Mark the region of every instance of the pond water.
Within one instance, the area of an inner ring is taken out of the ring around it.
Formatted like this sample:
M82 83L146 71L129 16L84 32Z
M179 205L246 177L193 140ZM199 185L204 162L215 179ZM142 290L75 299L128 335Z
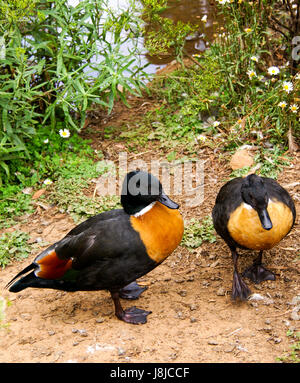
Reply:
M204 51L213 40L218 26L222 21L218 15L213 0L168 0L168 7L161 15L170 19L176 22L180 20L184 22L189 22L198 26L197 31L187 38L185 49L190 55ZM174 57L167 55L155 55L150 56L143 48L144 42L142 38L138 42L139 47L145 52L138 57L139 65L143 65L148 64L144 71L151 74L162 68L174 59ZM117 11L127 8L131 0L109 0L108 3L109 7ZM127 45L121 47L122 52L125 53L131 48L129 41ZM76 6L80 0L68 0L69 4ZM207 19L205 23L200 19L206 15Z

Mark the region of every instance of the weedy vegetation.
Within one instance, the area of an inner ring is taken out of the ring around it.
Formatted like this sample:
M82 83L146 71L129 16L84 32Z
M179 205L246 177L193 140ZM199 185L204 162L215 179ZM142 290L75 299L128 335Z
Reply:
M202 221L193 218L188 222L185 225L184 233L181 245L186 247L191 250L200 247L202 243L206 241L206 242L213 243L216 241L216 235L213 224L211 216L205 216Z

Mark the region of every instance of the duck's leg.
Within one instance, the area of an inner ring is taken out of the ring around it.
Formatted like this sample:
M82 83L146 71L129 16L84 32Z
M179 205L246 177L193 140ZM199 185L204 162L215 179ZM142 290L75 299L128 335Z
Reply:
M243 280L240 274L239 274L237 265L238 255L236 248L229 248L231 249L232 257L234 265L233 281L232 288L232 298L235 299L239 298L242 300L246 300L251 293L251 291Z
M146 287L142 287L138 285L136 281L134 281L123 288L119 290L119 297L125 299L133 300L138 299L143 292L148 288Z
M127 323L136 324L143 324L147 322L147 316L152 313L150 312L152 311L147 311L140 309L139 309L134 306L125 310L122 308L119 297L119 292L112 292L111 290L111 296L113 300L115 307L115 314L117 318Z
M248 278L257 284L263 281L268 280L275 280L275 274L264 267L262 265L262 255L263 251L260 251L258 257L254 260L253 265L248 268L243 272L243 276Z

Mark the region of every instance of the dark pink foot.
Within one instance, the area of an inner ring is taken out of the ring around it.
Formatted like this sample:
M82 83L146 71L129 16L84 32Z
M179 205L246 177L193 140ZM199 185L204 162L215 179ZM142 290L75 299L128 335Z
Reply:
M245 300L250 296L251 292L251 291L238 273L235 270L233 277L232 294L232 298L234 299L238 299Z
M117 315L118 318L123 321L127 323L134 324L143 324L147 323L147 316L152 313L150 312L152 311L147 311L137 308L134 306L125 310L121 313Z
M134 300L138 299L143 292L148 288L146 287L140 287L135 281L131 283L130 284L119 290L119 297L125 299Z
M265 268L260 264L253 264L253 265L246 269L243 273L243 277L246 277L253 281L253 282L257 284L263 281L268 280L274 280L276 279L275 274Z

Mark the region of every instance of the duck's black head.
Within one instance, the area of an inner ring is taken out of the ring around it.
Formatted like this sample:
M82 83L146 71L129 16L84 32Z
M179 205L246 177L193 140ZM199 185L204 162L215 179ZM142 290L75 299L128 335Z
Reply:
M126 175L123 183L121 195L121 203L126 213L132 215L136 214L140 212L145 208L157 201L163 204L171 209L178 209L179 205L170 199L164 192L161 184L159 180L155 177L149 173L140 170L136 170L131 172Z
M241 193L243 201L257 211L262 227L266 230L270 230L272 227L272 223L269 215L267 209L269 198L267 191L262 178L254 174L251 174L244 178L241 188Z

